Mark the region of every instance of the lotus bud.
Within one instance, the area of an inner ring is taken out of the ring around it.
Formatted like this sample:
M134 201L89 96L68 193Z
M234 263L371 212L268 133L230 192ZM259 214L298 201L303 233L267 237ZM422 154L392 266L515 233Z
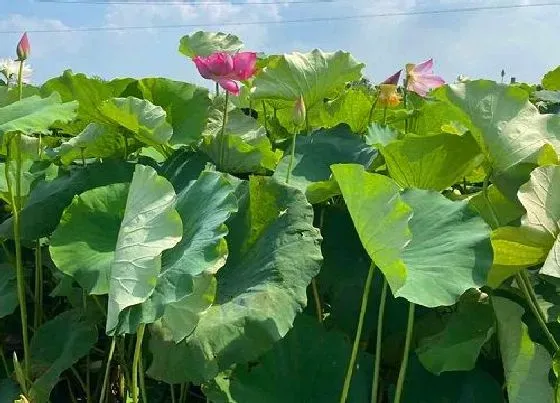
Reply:
M293 115L293 120L294 124L298 127L300 127L304 125L306 120L306 109L303 96L300 96L296 101L294 106Z
M397 91L397 86L393 84L380 84L380 91L378 101L381 106L386 107L394 107L400 104L400 97Z
M20 61L24 61L29 57L30 53L30 46L29 41L27 35L27 33L24 33L17 45L16 51L18 59L16 60Z

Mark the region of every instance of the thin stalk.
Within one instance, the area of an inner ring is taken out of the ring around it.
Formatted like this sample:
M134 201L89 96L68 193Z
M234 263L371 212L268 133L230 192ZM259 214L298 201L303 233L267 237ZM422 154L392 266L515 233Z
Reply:
M187 387L187 383L182 383L180 389L180 394L179 403L186 403L187 399L187 394L188 390Z
M16 276L18 300L20 308L21 323L22 329L22 338L24 353L24 374L26 379L29 379L30 372L30 355L26 300L26 291L25 276L22 258L21 231L20 213L21 209L20 203L21 195L21 134L17 133L13 138L16 142L15 159L16 164L15 185L15 196L11 191L13 210L13 226L15 247L16 263ZM20 61L18 76L19 98L23 99L23 84L22 79L23 65L24 61ZM8 175L7 177L8 184L10 181ZM10 164L8 160L6 167Z
M378 314L377 326L376 341L375 357L374 372L372 386L371 399L371 403L376 403L378 394L379 386L379 378L380 368L381 354L382 336L383 320L386 302L386 298L388 285L386 278L384 278L383 283Z
M2 362L3 367L5 372L6 377L9 377L10 373L6 358L5 357L3 349L3 346L0 346L0 358Z
M86 401L87 403L91 403L91 386L90 365L90 356L89 351L86 357ZM84 311L84 314L87 310L87 293L84 288L82 295Z
M405 111L408 112L408 92L407 88L408 80L406 79L404 79L403 88L403 103ZM408 115L405 119L405 134L409 133L408 132Z
M291 152L287 171L286 180L286 184L290 183L289 182L293 166L293 164L295 156L295 148L296 144L297 130L292 137L291 148Z
M228 116L228 108L229 96L229 92L226 91L225 103L223 115L223 119L222 126L220 134L219 147L220 147L219 154L218 168L223 170L223 162L225 150L225 132Z
M142 402L144 403L148 402L147 396L147 392L145 384L145 375L143 365L143 360L142 355L140 352L139 367L139 381L142 399Z
M139 403L138 388L138 372L139 364L141 353L141 349L145 328L145 324L141 324L138 326L132 367L132 397L133 403Z
M489 198L488 192L489 180L492 174L493 170L491 167L489 171L485 177L483 184L482 194L485 201L489 209L493 222L492 228L495 229L499 227L500 225L498 218L495 211L494 210Z
M123 132L124 142L124 160L127 161L128 159L129 150L128 149L128 136L126 132Z
M82 166L85 167L86 165L85 157L84 152L84 148L82 147L81 149L80 147L81 157ZM126 143L126 138L125 141Z
M363 292L357 328L352 350L350 360L344 382L343 389L340 400L340 403L345 403L347 399L349 391L352 375L357 357L360 339L368 300L372 281L375 267L375 264L372 262L369 268Z
M368 119L368 125L369 127L372 123L374 111L377 104L378 103L379 95L377 95L373 103L369 112Z
M220 96L219 95L219 85L217 81L215 84L215 89L216 97Z
M267 137L268 135L268 123L266 123L266 105L265 101L262 101L263 112L264 116L263 115L264 125L264 132L265 130Z
M384 127L387 126L387 107L384 107L383 114L383 125Z
M73 367L70 367L71 372L75 375L74 376L80 385L81 389L82 387L83 392L87 394L87 389L86 384L76 369L72 366Z
M70 378L66 377L66 381L67 381L70 398L72 402L73 403L78 403L76 398L73 392L72 388L72 384L70 380Z
M36 240L35 259L35 278L34 303L35 307L34 312L34 329L36 329L40 326L42 317L43 283L42 254L41 244L39 239Z
M42 135L40 132L39 135L38 140L39 138L38 147L38 157L40 161L42 158Z
M172 384L170 384L171 397L171 401L172 403L176 403L175 393L174 389L174 385Z
M311 134L311 128L309 120L309 114L307 113L306 112L305 117L306 133L307 135Z
M104 403L109 379L109 376L112 358L115 350L116 342L116 336L111 337L111 342L107 360L107 362L104 375L103 383L100 395L99 403Z
M518 283L533 314L537 320L541 329L553 347L555 352L556 352L560 349L559 345L550 331L546 323L544 313L541 308L537 301L537 299L529 279L526 271L523 270L516 275L517 284Z
M407 327L405 343L402 361L397 382L396 390L395 394L394 403L399 403L401 400L402 392L407 369L413 330L414 323L415 303L410 303L407 323Z
M315 278L314 277L311 281L312 289L317 317L319 322L322 323L323 321L323 316L322 307L320 299L320 295L318 289L317 282Z

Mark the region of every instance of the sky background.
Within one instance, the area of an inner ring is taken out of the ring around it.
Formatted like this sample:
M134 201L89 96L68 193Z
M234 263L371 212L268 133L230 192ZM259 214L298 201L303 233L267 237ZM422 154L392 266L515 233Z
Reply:
M327 51L345 50L351 52L356 59L366 64L365 75L375 82L382 80L409 62L419 62L431 57L435 59L435 72L452 82L460 73L472 78L487 78L499 80L501 68L505 69L507 78L514 75L519 81L538 82L544 73L560 64L560 0L557 6L428 15L393 16L351 20L307 23L175 28L100 32L29 33L32 50L30 64L34 71L32 81L37 85L67 69L105 78L159 76L203 84L192 63L177 51L181 36L200 30L229 32L239 35L248 50L269 53L305 52L317 48ZM292 19L435 10L494 5L540 4L544 1L512 0L340 0L330 3L319 0L311 4L284 4L249 5L215 4L226 0L195 0L199 4L155 4L155 0L145 4L118 4L107 1L102 4L73 4L35 0L1 0L2 14L0 18L0 57L14 57L20 31L51 30L91 27L152 26L177 24L242 23L260 21L279 21ZM284 0L233 0L237 2L273 1L277 3Z

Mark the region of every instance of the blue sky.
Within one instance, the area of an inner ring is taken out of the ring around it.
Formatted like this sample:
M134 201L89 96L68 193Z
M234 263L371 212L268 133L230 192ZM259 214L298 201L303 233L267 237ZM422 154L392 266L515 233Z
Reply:
M166 29L114 32L29 33L33 53L29 62L34 71L33 82L38 84L51 77L58 76L66 68L106 78L160 76L203 84L190 61L177 52L180 36L199 30L223 31L238 34L250 50L274 53L311 50L316 47L326 51L346 50L351 52L356 59L366 64L365 74L374 81L382 80L408 62L419 62L433 56L436 72L451 82L459 73L474 78L489 78L498 80L501 69L523 81L538 82L544 73L560 64L560 54L558 50L560 6L512 9L439 15L420 15L381 17L368 19L296 24L252 25L229 27ZM30 0L3 1L0 31L14 31L76 28L80 27L197 24L228 22L282 21L286 19L417 11L492 5L519 4L537 4L543 1L503 0L490 1L442 0L339 0L335 3L250 5L212 4L185 5L77 4L48 3ZM0 57L12 57L19 34L0 33Z

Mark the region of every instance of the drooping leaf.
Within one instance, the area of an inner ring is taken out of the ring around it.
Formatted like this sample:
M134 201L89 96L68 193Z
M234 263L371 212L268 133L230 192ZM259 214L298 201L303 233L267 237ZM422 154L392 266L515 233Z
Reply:
M513 202L508 198L494 185L490 185L487 189L487 193L490 204L487 202L483 193L479 192L470 198L469 204L490 226L500 225L498 226L514 225L515 221L520 219L525 212L519 202ZM497 223L493 222L497 220Z
M14 268L8 264L0 264L0 318L4 317L13 313L18 304L17 290L16 285L16 273Z
M547 402L553 402L553 391L548 379L548 374L552 364L552 359L545 347L532 341L527 326L522 322L522 317L525 311L520 305L508 299L501 297L493 297L493 304L498 324L498 332L500 347L507 387L509 402L514 403L530 403L538 401Z
M89 164L87 169L79 168L48 182L42 182L35 187L30 194L21 212L21 238L27 240L34 240L49 235L57 226L64 210L71 202L75 195L96 187L114 183L130 182L134 168L133 164L115 161L106 161L102 164ZM11 239L13 235L13 217L0 224L0 236Z
M102 158L120 156L124 155L124 137L119 134L109 126L94 123L90 123L81 133L60 145L58 149L58 154L62 163L67 165L78 159L84 158Z
M182 228L181 218L175 209L176 196L172 186L165 178L158 176L153 168L141 165L137 165L130 185L123 219L120 226L110 273L109 284L109 302L108 306L106 330L108 334L114 333L119 324L119 315L125 308L145 302L154 291L158 275L161 269L161 254L164 250L172 248L181 240Z
M150 101L154 105L162 107L166 113L166 119L173 129L173 135L169 141L172 145L190 144L199 140L208 116L208 111L211 104L207 89L201 88L192 84L163 78L147 78L130 83L122 95L123 97L132 96Z
M305 315L300 315L296 320L294 326L285 337L255 363L238 365L231 373L223 373L205 386L204 392L213 402L220 403L255 403L314 402L331 403L339 402L347 363L351 348L349 342L340 334L334 331L327 331L316 320ZM372 358L368 353L361 352L357 368L353 374L350 392L347 402L368 402L371 391Z
M42 98L38 96L33 96L0 108L0 135L4 135L8 133L19 132L24 134L49 133L48 128L57 121L66 122L72 119L76 116L77 102L70 102L62 103L61 96L57 93L53 93L47 98Z
M227 34L220 32L209 32L199 31L190 35L186 35L181 38L179 47L179 51L189 58L196 56L208 56L215 52L222 52L235 53L243 48L243 44L237 36L232 34Z
M394 141L380 149L386 163L390 176L399 184L404 187L413 187L431 190L441 191L460 181L482 162L483 157L479 147L472 135L468 134L461 136L446 134L420 137L408 136L401 140Z
M169 140L173 133L173 128L166 120L166 114L164 109L151 103L151 102L133 97L125 98L112 98L102 103L99 109L100 113L113 124L124 129L135 137L139 141L147 145L155 146L163 144Z
M446 95L449 101L461 108L471 119L474 125L481 131L485 149L488 153L496 172L501 173L521 163L536 163L542 148L547 144L551 146L558 152L560 148L560 116L554 115L541 115L536 108L529 100L529 94L522 89L514 86L501 85L490 81L478 80L460 84L449 85Z
M494 331L494 314L491 306L486 303L467 303L458 304L458 310L453 313L443 330L420 341L420 344L416 351L419 359L427 370L437 375L450 371L466 371L474 369L477 360L482 347L487 342Z
M73 311L66 311L43 325L35 332L31 341L31 349L32 370L34 378L29 394L32 401L43 402L48 401L50 392L59 380L60 375L82 357L86 355L95 344L97 340L97 330L95 326L80 319L79 315Z
M355 163L368 167L375 157L376 153L372 147L366 145L360 137L352 133L345 124L332 129L316 131L308 136L297 136L296 142L295 156L289 184L305 193L310 185L319 182L328 180L331 175L330 165L338 163ZM273 176L278 181L285 182L288 170L290 155L289 150L279 163Z
M340 51L332 53L325 53L316 49L309 53L297 53L285 54L271 60L263 70L255 79L253 84L254 88L252 95L253 99L267 99L281 101L287 106L291 106L293 102L301 96L303 96L306 107L310 109L323 100L335 94L348 82L358 79L361 75L361 71L364 65L358 62L348 53Z
M306 303L306 288L313 276L317 274L321 263L321 256L319 247L320 235L312 225L312 210L302 194L294 189L277 183L270 178L262 177L251 177L249 183L243 182L238 186L239 212L228 222L229 232L227 239L230 253L226 265L217 272L218 292L214 305L202 316L193 334L180 344L175 344L169 331L160 326L151 326L150 348L154 358L148 372L151 377L173 383L189 380L198 382L210 379L233 364L250 361L268 350L289 331L296 314Z
M560 90L560 66L555 69L546 73L542 80L542 84L545 89L548 90Z
M482 219L469 210L466 202L453 202L438 193L422 190L412 189L399 196L397 185L389 179L381 175L366 173L360 165L332 165L333 173L339 185L363 245L376 265L383 271L395 296L401 296L414 303L430 307L453 304L464 291L484 285L492 262L492 253L489 228Z

